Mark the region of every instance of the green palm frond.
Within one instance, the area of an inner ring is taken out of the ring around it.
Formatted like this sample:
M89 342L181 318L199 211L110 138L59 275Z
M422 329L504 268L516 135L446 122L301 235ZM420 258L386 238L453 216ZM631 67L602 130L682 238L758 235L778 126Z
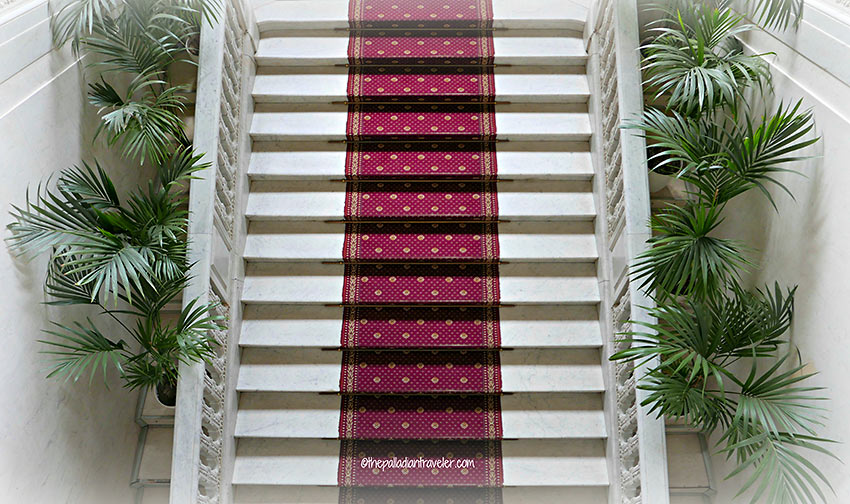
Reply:
M54 305L76 305L81 304L86 305L95 304L97 295L93 288L93 283L81 283L83 277L82 273L72 273L61 258L55 254L50 258L45 285L45 291L51 299L47 304Z
M175 328L175 338L181 350L181 355L188 359L200 360L211 357L213 353L213 347L219 344L212 335L212 331L219 331L224 329L224 318L213 313L217 305L199 303L198 299L193 299L183 309Z
M6 240L11 250L18 255L35 256L52 249L85 240L98 233L104 223L95 209L72 194L59 188L54 192L45 190L41 184L37 190L35 199L31 199L27 190L27 205L23 208L13 205L12 216L14 220L7 227L11 234Z
M144 351L131 358L126 366L126 382L128 387L133 388L157 385L163 378L176 381L178 364L208 361L215 357L215 347L219 344L211 333L222 328L219 322L221 318L211 314L214 306L199 304L196 299L189 302L181 312L179 320L175 323L163 323L159 316L140 318L132 332L133 336Z
M743 245L733 240L714 237L709 234L723 221L720 217L722 207L698 202L687 202L683 206L669 205L651 217L650 225L653 235L648 241L650 248L639 255L631 271L632 279L642 281L641 288L656 291L662 296L690 295L700 299L706 299L718 293L723 286L739 277L741 269L752 266L743 253Z
M757 359L752 359L751 371L745 380L734 379L740 387L738 394L737 407L733 421L742 425L746 428L758 428L775 435L783 433L801 432L807 435L816 435L815 427L821 425L821 408L814 406L814 402L826 400L822 397L812 396L810 392L821 392L823 387L801 387L796 384L811 378L815 374L803 374L804 366L795 367L789 370L781 371L788 357L787 355L778 360L770 369L759 375Z
M53 323L55 330L44 330L46 334L53 336L56 340L39 340L49 348L41 353L53 356L53 365L48 377L56 377L77 381L82 375L89 374L90 384L99 368L106 381L109 367L113 367L123 374L123 366L126 359L126 349L123 341L113 342L101 333L94 325L91 320L87 318L87 324L75 323L71 326Z
M746 5L750 13L763 25L767 28L771 28L784 30L791 26L797 27L802 19L804 4L804 0L746 0Z
M196 154L192 149L186 148L179 148L169 157L157 165L157 170L160 182L168 191L175 190L182 190L187 187L187 183L196 178L194 174L211 166L209 162L201 162L203 158L203 154Z
M94 30L95 26L100 24L112 14L124 2L121 0L72 0L64 5L54 16L52 27L54 42L58 47L71 40L75 51L79 49L80 39Z
M768 189L768 184L779 187L791 196L790 191L775 177L779 173L797 173L781 166L811 158L797 153L818 142L821 138L810 136L815 127L811 110L801 111L802 99L795 104L786 106L782 102L772 114L765 114L759 122L746 113L727 134L724 143L725 170L720 173L720 183L714 182L708 186L707 190L721 195L719 201L727 201L751 188L757 188L776 206Z
M73 194L80 203L86 204L101 211L118 209L122 204L114 185L99 163L95 162L94 168L83 161L83 166L65 170L61 174L57 182L57 187L63 192Z
M141 164L148 158L156 162L167 159L176 142L181 142L185 137L180 116L186 106L185 87L179 86L167 88L158 93L152 91L144 92L138 99L129 94L126 99L121 97L113 87L105 81L90 85L89 101L99 108L98 113L102 115L102 122L97 131L95 137L106 131L108 145L120 145L124 156L130 158L139 158Z
M83 38L86 50L101 57L94 61L89 66L97 67L103 72L123 72L133 75L145 75L161 73L172 63L177 60L182 49L175 40L159 36L153 13L149 11L146 19L123 15L115 19L107 19L95 26L91 34Z
M13 211L14 222L8 226L12 235L7 239L12 250L20 254L36 255L46 251L52 251L52 262L47 281L47 290L66 302L86 291L91 304L102 299L122 300L132 304L138 295L150 296L152 287L186 275L188 269L186 244L188 219L184 195L178 184L206 165L198 164L199 157L191 152L179 151L163 167L162 171L178 178L166 187L150 183L147 192L132 193L123 207L111 180L100 165L69 168L61 173L55 190L40 189L35 201L28 201L25 209L17 208Z
M777 282L772 291L767 289L748 292L737 286L730 288L731 292L710 300L711 310L715 318L715 326L720 332L721 343L717 352L726 358L769 357L774 355L781 345L785 343L782 338L790 327L794 308L795 287L784 292Z
M710 379L714 379L722 386L725 369L715 364L713 359L722 343L721 333L713 325L714 320L708 307L700 303L691 303L687 308L676 304L660 305L650 311L650 315L658 320L658 323L637 323L645 330L624 333L630 338L621 341L628 344L630 348L614 354L610 360L636 361L636 365L641 366L658 359L656 367L668 371L672 375L682 374L689 384L699 383L704 388Z
M684 420L689 425L695 426L705 432L709 432L725 422L729 415L730 406L719 391L709 390L702 384L689 381L686 370L675 373L656 371L648 374L643 381L639 384L638 388L647 392L646 398L641 402L642 406L649 406L649 413L655 413L659 417L663 416L675 421Z
M155 258L151 250L129 243L122 237L104 231L100 236L90 236L88 240L82 240L75 243L64 252L57 254L58 258L66 261L64 265L70 274L81 274L80 285L92 284L93 297L102 292L104 297L117 301L122 291L128 293L128 303L133 301L129 295L134 287L140 290L142 283L150 283L152 274L152 264Z
M684 17L681 11L676 11L670 25L654 28L655 38L641 48L645 55L643 67L646 76L644 84L655 93L656 101L665 95L668 101L667 108L678 111L684 115L697 116L725 105L736 106L744 89L754 85L760 88L771 81L768 67L760 55L746 55L734 37L743 32L750 30L753 26L743 23L743 17L726 8L722 10L696 6L701 15Z
M831 440L807 435L786 433L774 434L764 431L755 431L751 430L737 436L737 442L726 446L721 450L729 456L735 453L738 465L726 478L731 478L748 470L753 471L736 496L740 496L752 488L754 493L750 500L750 504L755 504L760 501L781 504L803 504L828 501L822 487L832 488L828 480L821 470L805 457L804 451L814 452L835 458L833 454L821 445L833 442ZM727 433L737 433L733 426Z
M624 128L641 130L654 154L650 158L656 168L675 171L676 176L694 185L700 191L703 201L722 204L752 189L758 189L776 206L768 187L775 186L790 194L777 176L784 173L797 173L784 165L811 158L799 153L819 141L820 137L813 137L814 122L811 110L801 111L802 102L791 105L780 104L773 112L756 118L746 111L722 120L712 117L692 118L673 112L669 115L658 109L647 109L640 119L626 122Z
M656 108L647 108L639 119L625 121L623 127L627 129L636 129L642 131L653 154L649 159L656 170L671 171L678 177L683 178L702 173L723 165L723 145L724 135L722 131L723 125L713 121L699 120L684 116L675 111L668 115Z
M738 382L741 389L736 402L734 415L727 430L719 441L727 457L735 456L738 465L729 478L751 468L752 472L739 494L753 488L752 504L767 496L767 502L807 503L827 501L822 487L832 488L824 474L801 453L801 448L834 457L823 445L833 441L815 436L815 428L821 425L822 408L815 405L826 398L811 395L824 389L820 387L808 387L798 385L814 375L803 373L804 365L785 370L786 355L763 373L759 375L755 358L748 378Z

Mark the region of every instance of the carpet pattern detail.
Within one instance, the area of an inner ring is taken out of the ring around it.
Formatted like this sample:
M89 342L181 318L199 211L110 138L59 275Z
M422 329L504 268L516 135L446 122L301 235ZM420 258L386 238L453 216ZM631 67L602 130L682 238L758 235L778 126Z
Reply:
M339 388L342 395L339 432L341 446L338 478L341 503L414 503L497 504L502 502L502 440L499 308L500 297L495 95L491 2L487 0L350 0L350 21L346 179L342 340L342 359Z

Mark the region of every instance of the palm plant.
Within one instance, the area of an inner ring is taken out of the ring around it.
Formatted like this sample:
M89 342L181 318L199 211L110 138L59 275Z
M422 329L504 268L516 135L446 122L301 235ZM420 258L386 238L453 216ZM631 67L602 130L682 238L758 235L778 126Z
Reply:
M636 366L651 366L639 387L649 392L642 405L651 405L651 410L675 420L681 419L709 434L720 428L723 432L718 443L721 452L736 459L737 467L728 477L734 476L746 470L754 470L738 495L753 489L752 503L768 496L768 502L815 502L814 494L825 500L822 487L831 487L823 474L799 453L800 449L829 454L823 447L829 440L816 437L815 428L821 424L818 403L825 398L811 395L822 388L800 385L813 375L803 373L804 365L787 366L788 355L776 358L787 341L783 338L791 324L795 289L784 291L776 284L772 290L748 292L735 286L727 293L706 300L661 304L649 312L658 321L653 323L635 322L641 329L626 333L629 348L612 356L612 360L633 361ZM744 379L738 376L730 368L748 363L749 372ZM761 363L766 359L774 361L770 366Z
M214 18L218 10L217 0L74 0L61 9L55 18L54 37L59 45L71 40L76 51L83 50L94 57L88 66L101 71L101 79L90 86L89 99L103 119L95 137L105 132L110 145L119 144L125 157L161 162L177 146L186 146L190 143L183 130L181 116L186 106L188 85L168 82L167 71L175 63L195 63L191 55L196 54L202 20ZM126 75L130 83L120 92L105 77L115 73Z
M653 8L657 8L667 12L678 10L686 14L692 12L694 7L703 5L718 9L723 9L733 6L742 7L747 15L752 17L766 28L784 30L791 26L796 28L801 20L804 6L804 0L744 0L740 2L733 0L703 0L697 4L692 0L662 0L662 3L654 4Z
M76 380L86 373L92 378L99 368L105 375L109 366L115 367L129 388L154 385L164 381L175 382L178 362L201 361L212 357L215 343L209 331L219 329L218 318L210 314L213 306L200 304L195 300L187 303L176 323L165 322L162 315L163 308L180 294L190 279L186 240L188 220L186 186L194 173L207 167L190 149L180 149L158 166L158 180L150 182L146 190L137 190L123 203L112 181L98 163L63 170L54 189L39 188L37 195L24 208L14 207L8 242L12 251L30 257L46 252L51 253L45 289L53 305L93 305L115 321L127 335L123 338L105 334L91 321L67 325L55 324L47 333L55 338L44 342L55 361L50 376L62 376ZM137 323L127 325L121 314L135 317Z
M744 246L736 241L714 237L709 235L722 221L720 214L723 207L709 203L695 202L686 202L683 206L669 205L651 217L650 226L654 236L647 241L652 246L638 257L638 261L632 269L633 279L643 281L641 287L656 292L659 297L687 296L700 299L710 298L728 283L738 281L740 269L752 266L744 255Z
M800 101L755 118L750 107L739 106L747 88L770 89L770 76L761 55L745 55L736 36L752 28L729 9L730 0L707 0L697 5L685 0L671 0L657 7L665 15L656 25L652 41L643 47L645 84L657 104L623 127L640 130L647 140L652 169L677 176L689 184L686 202L668 205L651 217L649 246L631 270L634 279L655 295L656 307L648 311L655 323L633 322L639 329L625 334L627 349L611 357L649 367L639 386L649 393L643 403L660 415L682 420L708 434L720 431L718 449L738 464L728 477L750 472L739 494L752 490L752 501L787 503L826 501L823 488L831 488L823 473L805 457L806 452L830 453L823 446L830 441L817 437L819 388L800 384L812 376L803 373L804 365L789 365L789 351L782 351L793 312L794 289L784 292L777 284L772 291L747 292L738 285L741 273L753 265L744 256L744 244L712 235L729 200L756 188L777 208L769 190L772 185L790 194L777 175L791 171L786 165L806 158L799 153L819 140L810 136L814 127L811 111L801 111ZM745 1L750 14L766 26L784 28L800 18L802 0ZM743 376L735 372L740 366L750 370Z
M757 188L773 203L768 187L774 185L788 192L786 187L775 177L781 173L794 172L782 166L808 158L795 154L816 143L820 138L809 138L815 124L811 111L801 111L802 100L791 106L779 105L774 112L757 119L748 111L730 114L723 117L687 117L674 111L669 115L658 109L649 108L639 120L626 123L625 127L641 130L654 149L652 160L657 168L672 168L678 177L694 185L698 189L701 200L722 204L751 189Z
M667 15L652 31L654 35L652 41L641 48L645 55L643 67L645 75L644 85L653 92L657 101L663 97L667 99L667 108L689 116L699 115L724 106L736 106L744 90L753 85L759 88L770 82L770 74L761 55L745 55L742 45L735 37L739 34L752 29L752 25L743 23L743 17L728 8L718 9L703 5L696 7L699 15L693 15L691 9L685 14L678 8L668 10Z
M634 278L643 281L642 286L653 290L660 297L686 295L705 299L737 280L741 269L752 266L743 254L744 247L737 242L710 236L722 221L720 214L728 201L752 189L758 189L776 206L768 187L774 185L789 192L776 175L791 171L783 166L806 158L796 154L819 140L809 137L814 125L811 111L801 111L799 102L793 106L780 105L772 115L764 115L758 122L746 111L728 116L720 123L716 116L687 117L674 112L670 116L657 109L648 109L639 121L628 123L626 127L642 130L653 146L657 169L672 168L676 176L692 185L691 200L680 206L670 204L651 218L650 225L654 235L648 242L653 246L640 255L633 271Z

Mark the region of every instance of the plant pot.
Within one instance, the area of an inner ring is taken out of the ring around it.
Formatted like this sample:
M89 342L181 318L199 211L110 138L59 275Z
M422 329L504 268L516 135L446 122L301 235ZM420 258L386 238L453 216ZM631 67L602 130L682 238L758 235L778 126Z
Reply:
M173 408L176 404L176 396L177 392L176 387L176 383L174 383L169 380L164 380L155 386L155 397L160 404L166 407Z
M666 187L671 181L674 177L667 175L661 174L654 171L649 171L649 189L650 195L660 191Z

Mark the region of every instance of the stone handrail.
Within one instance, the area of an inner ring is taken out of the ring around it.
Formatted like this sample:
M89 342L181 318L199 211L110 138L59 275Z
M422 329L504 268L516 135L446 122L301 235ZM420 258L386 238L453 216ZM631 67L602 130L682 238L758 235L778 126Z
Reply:
M630 330L631 321L651 321L646 309L652 306L652 300L629 278L628 271L638 254L646 249L649 231L650 204L646 152L644 138L621 128L622 120L638 116L643 108L640 67L638 13L637 0L597 0L591 10L585 36L589 55L588 71L592 97L590 114L594 121L592 149L596 174L594 181L598 215L596 232L600 246L599 275L602 293L603 357L607 391L605 409L609 430L607 454L610 478L609 503L614 504L667 504L669 500L664 421L648 413L648 409L640 405L646 394L635 386L645 368L634 369L631 363L609 362L608 357L625 348L620 333Z
M193 278L183 295L184 303L194 299L217 304L218 315L224 316L224 329L213 334L219 343L215 359L205 364L181 364L177 399L170 490L170 504L224 504L232 501L228 483L234 458L233 429L236 405L235 372L238 368L239 301L242 273L242 250L244 246L245 228L242 206L247 188L245 169L251 148L248 128L252 107L250 92L254 73L252 56L257 42L256 27L251 10L240 0L223 0L214 23L204 23L201 34L194 138L194 147L212 167L199 173L190 188L189 256L193 267Z

